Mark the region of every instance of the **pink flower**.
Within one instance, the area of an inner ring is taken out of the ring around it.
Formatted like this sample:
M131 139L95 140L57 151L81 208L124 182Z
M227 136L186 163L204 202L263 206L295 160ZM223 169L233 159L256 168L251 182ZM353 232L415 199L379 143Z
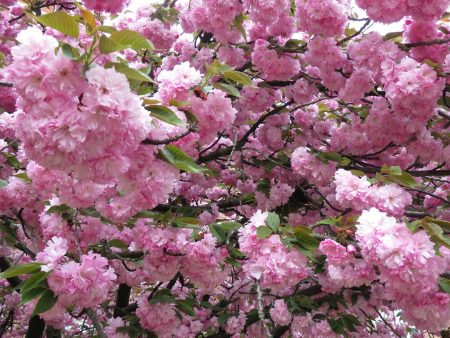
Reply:
M140 324L143 328L155 332L160 337L170 337L180 324L180 320L177 316L173 304L150 304L148 300L148 293L143 293L141 297L138 300L138 307L136 311L136 314L139 319Z
M246 322L246 316L245 312L241 311L240 311L238 315L239 316L234 316L229 318L226 323L225 330L228 334L232 335L241 333L243 330L245 326Z
M267 238L259 239L256 234L258 226L263 226L268 213L262 213L258 210L252 217L247 225L239 230L240 235L239 240L240 250L245 253L249 259L244 262L243 267L244 272L250 277L260 280L262 288L270 288L274 291L278 291L289 288L307 277L309 273L306 264L306 258L297 249L289 249L282 243L279 235L273 235Z
M252 62L259 72L263 73L265 79L270 80L285 80L289 79L299 71L299 62L293 58L286 55L278 56L277 52L268 48L268 42L261 40L257 40L255 43L254 50L252 54Z
M405 190L395 184L390 184L375 189L372 192L370 197L372 201L371 204L376 207L381 211L387 212L388 214L399 217L403 215L406 206L410 205L412 202L412 198L410 194Z
M59 263L66 253L68 249L68 244L66 239L54 236L52 239L47 242L47 246L43 252L39 252L36 256L36 260L40 262L47 263L47 264L42 266L41 269L43 271L48 272L56 268Z
M336 200L340 203L342 207L347 208L352 208L356 210L361 210L365 209L369 202L369 197L372 192L370 185L366 177L360 178L354 175L350 172L342 169L337 170L335 175L336 193Z
M116 277L113 269L108 267L108 260L98 254L90 253L81 257L81 263L70 261L59 266L51 272L48 278L48 283L51 290L59 297L58 301L65 306L74 305L87 308L96 306L107 299L109 291L114 284Z
M130 0L116 0L112 1L106 0L85 0L83 1L86 7L87 8L94 11L103 12L108 12L112 14L115 14L122 11L128 4Z
M289 325L292 319L292 315L290 313L286 304L283 299L279 299L274 302L273 308L270 309L270 315L276 324L282 326Z
M296 0L297 13L296 13L299 29L307 32L311 34L320 34L327 37L330 36L339 35L343 33L347 19L348 2L345 0Z
M311 154L306 147L300 147L295 150L292 154L291 160L291 164L294 171L301 177L308 180L311 183L319 186L323 186L328 184L331 180L335 172L336 168L336 163L331 161L326 164L322 162L319 158Z

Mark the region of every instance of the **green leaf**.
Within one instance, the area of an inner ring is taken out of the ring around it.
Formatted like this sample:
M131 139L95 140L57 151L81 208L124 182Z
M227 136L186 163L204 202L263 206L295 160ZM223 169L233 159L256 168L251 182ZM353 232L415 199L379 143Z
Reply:
M245 73L237 71L229 70L223 72L223 77L230 80L243 85L251 86L254 84L253 83L250 77L248 77Z
M8 184L8 182L4 180L1 180L0 178L0 189L6 187Z
M118 30L116 28L112 26L101 25L96 27L96 29L99 31L112 34L114 32Z
M439 280L439 284L442 290L447 293L450 294L450 279L444 278L445 277L440 277Z
M87 208L79 209L79 213L84 216L94 217L96 218L100 218L101 216L101 214L94 208L96 207L91 207Z
M224 64L221 64L219 60L215 59L214 60L211 64L206 64L205 66L207 70L207 77L209 78L213 77L213 76L225 71L231 70L231 69L228 65Z
M162 158L167 162L173 165L177 168L184 171L191 173L202 174L205 170L196 163L192 158L177 147L173 145L166 145L164 149L160 149L159 153Z
M115 41L114 40L103 35L100 39L99 44L99 49L101 53L106 54L115 52L123 50L127 48L127 46L125 46Z
M233 24L236 28L241 34L245 41L247 40L247 36L245 28L244 29L243 24L245 19L245 15L241 13L234 18L233 23Z
M450 237L444 233L441 227L435 223L423 222L423 227L430 237L433 242L439 245L444 246L450 249Z
M319 157L322 161L326 162L330 161L339 162L342 160L342 156L336 152L327 152L329 153L324 152L326 153L321 153L320 152Z
M19 178L22 180L27 183L31 183L31 179L28 176L26 172L22 172L24 173L20 173L13 176Z
M123 241L119 239L113 239L108 242L108 244L110 247L114 247L123 249L127 249L128 247L128 245Z
M247 255L238 249L236 248L231 248L231 252L232 256L236 257L237 258L245 258L246 256Z
M430 222L436 224L442 228L446 230L450 231L450 223L449 221L441 220L429 217L425 217L423 220L423 221Z
M217 83L213 83L213 87L217 89L221 90L232 96L239 97L237 98L241 97L241 95L238 89L232 85L219 82L215 82Z
M133 80L149 82L153 83L154 82L148 75L141 71L137 69L131 68L124 64L120 63L115 63L114 65L114 69L118 72L124 74L129 80Z
M273 233L272 229L266 226L259 226L257 229L257 237L261 239L266 238L272 235Z
M67 58L75 60L79 58L80 57L80 53L78 49L74 47L67 43L63 43L61 47L61 50L63 53Z
M385 35L383 38L385 41L391 40L399 38L403 36L403 31L399 32L391 32Z
M45 286L45 282L42 284L43 281L45 281L49 273L47 272L41 271L36 273L35 273L26 280L24 282L21 287L21 289L22 293L34 288L38 287L42 287Z
M35 315L46 312L47 311L51 309L55 304L57 300L57 298L54 294L52 290L48 289L40 298L34 310L33 314Z
M172 110L164 106L158 105L150 105L145 107L145 109L151 112L151 116L152 116L160 120L173 125L180 126L184 126L185 124Z
M6 153L2 153L2 154L5 158L7 163L12 167L17 169L21 167L21 163L20 162L16 157L16 156Z
M238 268L242 268L242 265L237 259L230 256L226 258L225 258L224 262L234 267Z
M287 41L284 46L285 48L294 49L295 49L304 44L305 44L305 41L303 40L295 39L291 39Z
M227 239L230 234L234 231L238 229L242 226L240 223L236 222L221 222L217 223L214 223L209 225L210 233L214 236L222 243L226 242Z
M40 269L42 265L42 263L26 263L28 264L19 265L11 267L5 271L1 273L0 274L0 279L5 279L18 276L24 274L29 274L34 273L40 271Z
M47 213L51 214L54 213L63 213L71 210L71 209L68 205L64 204L60 205L55 205L50 207L47 211Z
M58 11L52 13L46 14L42 16L37 17L37 16L34 17L38 22L44 25L55 29L69 36L76 38L78 38L79 34L79 25L77 21L73 17L62 11Z
M394 166L390 167L390 172L394 175L402 175L402 171L400 167L398 166Z
M357 30L355 28L351 27L347 27L345 30L345 36L347 37L351 36L356 33L357 33Z
M171 293L171 291L167 289L160 289L162 290L158 290L152 297L149 302L151 304L155 304L160 303L167 304L174 303L176 299L175 298Z
M230 314L226 312L222 312L218 317L218 324L221 325L225 324L227 321L231 316Z
M182 218L178 218L173 221L173 224L177 227L195 229L199 229L201 224L199 220L197 218L191 217L184 217Z
M22 292L21 295L21 300L20 304L22 305L27 303L32 300L39 297L44 294L48 289L49 291L48 287L45 288L41 287L37 287Z
M90 33L94 30L96 26L95 15L91 12L83 8L80 8L82 18L86 25L87 25L89 33Z
M183 300L179 300L177 301L176 302L176 308L190 316L193 317L196 315L192 305L188 302Z
M140 33L130 30L122 30L120 31L115 31L110 35L110 39L111 39L119 44L135 50L140 50L144 49L151 50L155 48L152 43L142 35Z
M330 327L335 333L343 335L345 332L345 323L340 319L328 319L328 322Z
M275 232L277 232L280 224L280 217L275 213L269 213L267 218L265 222L265 224Z

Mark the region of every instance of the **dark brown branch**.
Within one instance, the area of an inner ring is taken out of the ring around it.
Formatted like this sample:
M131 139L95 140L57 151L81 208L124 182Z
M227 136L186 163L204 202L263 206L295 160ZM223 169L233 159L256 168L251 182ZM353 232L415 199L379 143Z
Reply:
M450 121L450 115L449 113L442 110L438 110L438 115Z
M5 87L13 87L13 83L8 82L0 81L0 86Z
M0 257L0 271L5 271L11 267L10 263L8 261L5 257ZM12 287L16 288L21 282L20 278L18 277L10 277L12 278L8 278L7 280Z
M213 152L201 157L196 161L199 163L205 163L220 157L230 155L233 149L238 150L242 148L248 141L249 138L267 118L271 116L279 113L288 106L293 103L293 101L289 101L273 109L266 114L263 114L251 127L244 135L236 144L235 147L231 146Z
M39 316L35 315L36 316L31 317L28 324L28 329L25 338L39 338L43 337L45 327L45 323Z
M336 44L339 46L349 41L355 37L359 35L367 28L371 21L369 20L371 19L364 19L361 21L365 21L364 25L357 31L353 34L352 34L341 40Z
M114 317L116 317L120 316L120 309L124 308L128 306L131 292L131 287L125 284L120 284L118 288L117 293L116 304L114 310Z
M450 38L445 38L447 39L436 39L432 40L415 42L411 43L405 43L404 46L410 48L418 47L423 46L440 45L445 44L450 42Z
M196 132L199 129L195 126L190 126L186 131L179 135L169 138L162 140L154 140L146 139L141 142L141 144L148 145L162 145L171 143L179 140L183 138L192 132Z

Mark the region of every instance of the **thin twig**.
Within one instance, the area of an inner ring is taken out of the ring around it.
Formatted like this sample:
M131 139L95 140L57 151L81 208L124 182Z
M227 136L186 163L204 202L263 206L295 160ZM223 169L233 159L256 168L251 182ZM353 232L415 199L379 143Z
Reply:
M376 311L380 318L387 327L391 329L391 330L397 337L402 338L402 337L394 328L390 323L386 321L382 315L376 307L374 307L375 311Z

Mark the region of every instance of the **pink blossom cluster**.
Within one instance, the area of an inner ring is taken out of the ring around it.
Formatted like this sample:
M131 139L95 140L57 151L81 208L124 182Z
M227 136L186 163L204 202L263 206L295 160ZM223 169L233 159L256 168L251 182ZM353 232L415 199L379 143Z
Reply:
M243 269L247 276L251 277L260 281L262 288L270 288L274 291L279 291L293 287L297 282L306 278L310 274L306 265L306 257L295 249L289 249L283 244L279 235L273 235L267 238L259 239L257 233L257 228L265 225L265 221L268 215L266 212L257 211L251 218L248 224L239 230L239 243L241 251L245 253L248 258L243 265Z
M112 69L108 69L98 66L87 71L85 81L81 76L81 71L78 64L59 53L55 55L54 50L58 44L55 38L44 35L34 27L20 33L18 39L22 45L13 48L14 62L8 67L7 78L13 81L17 90L22 96L18 104L19 111L16 120L16 133L23 141L27 156L48 168L63 170L81 179L105 182L127 172L131 162L130 157L151 129L151 118L141 105L137 96L131 92L125 76ZM38 101L45 104L38 105Z
M412 198L409 193L396 184L389 184L378 187L370 183L365 176L360 178L345 170L339 169L335 173L336 195L336 200L343 208L351 208L355 210L363 210L373 206L391 215L399 217L404 213L405 207L412 203Z
M406 16L412 16L418 19L425 20L432 20L441 17L449 5L449 1L445 0L426 0L425 2L402 0L395 0L389 1L377 0L373 1L369 0L355 0L358 6L366 10L369 17L374 20L386 23L391 23L399 20Z
M256 30L260 30L260 38L265 35L278 36L284 38L290 37L295 31L295 21L293 17L289 15L291 5L289 1L285 0L244 0L244 6L249 12L250 17L254 23L254 26L250 28L254 35Z
M405 41L412 43L424 41L430 41L438 39L444 39L447 35L443 32L439 31L438 27L435 22L430 21L406 20L405 23ZM440 64L443 64L448 53L446 43L441 45L420 46L412 49L410 53L413 58L419 62L422 62L427 59Z
M259 39L255 43L254 49L252 53L252 62L257 70L262 73L267 80L286 80L297 74L299 70L299 62L289 55L278 55L276 51L269 49L269 45L267 41Z
M48 272L56 268L63 258L67 252L68 248L67 240L63 238L57 237L56 236L47 242L47 245L43 252L39 252L36 256L36 260L43 263L47 264L43 266L41 268L42 271Z
M162 70L158 75L157 79L160 84L158 95L163 103L168 104L170 100L174 100L181 101L186 100L189 96L189 90L200 82L202 78L201 72L190 66L189 62L184 62L174 66L172 70Z
M327 38L320 36L316 36L308 43L308 51L305 55L306 60L310 63L311 66L316 67L317 71L316 72L318 76L322 79L322 83L331 90L338 90L345 85L345 77L335 70L348 68L348 62L346 57L342 50L338 47L336 41L332 38Z
M139 317L139 322L142 327L155 333L160 337L165 338L172 337L172 334L180 324L180 320L177 315L173 304L150 304L148 299L149 293L143 293L138 301L138 307L135 314Z
M89 9L94 11L103 12L107 12L113 14L119 13L120 12L128 5L130 0L117 0L113 1L105 0L83 0L84 5Z
M191 106L192 110L199 121L199 135L202 143L208 143L214 140L217 133L229 128L234 122L237 111L232 105L230 98L226 97L226 93L219 90L212 90L207 96L205 100L194 96L191 100Z
M276 324L282 326L289 325L292 319L292 317L284 300L280 299L274 301L274 303L273 307L270 311L270 315Z
M442 256L436 255L434 244L423 230L413 233L402 223L398 223L396 219L374 208L363 212L358 221L357 226L356 237L361 247L363 257L370 264L376 265L380 272L379 278L385 283L387 296L396 302L403 309L405 318L418 327L436 331L446 327L450 319L450 315L447 310L450 303L450 296L439 291L438 282L440 274L447 270L448 264ZM438 310L439 316L434 312Z
M312 316L309 312L304 316L294 316L291 327L292 338L320 337L337 338L341 336L332 331L327 321L322 320L318 321L313 320Z
M213 33L217 40L223 43L232 42L238 42L242 34L233 25L233 19L243 11L243 8L241 2L237 0L196 0L189 3L181 12L181 25L186 32L192 32L196 30L203 30L210 33Z
M325 239L320 244L319 251L326 256L326 269L325 273L319 276L320 281L324 291L327 292L336 292L343 288L350 288L365 285L369 286L375 278L375 270L365 261L361 259L357 259L354 255L356 251L355 247L349 244L347 248L331 239Z
M348 53L352 61L353 67L357 69L361 69L371 74L371 76L377 83L381 81L382 63L388 60L391 60L395 62L399 62L403 58L404 54L394 42L390 41L384 41L383 37L377 32L371 32L364 36L358 41L350 43L348 47Z
M240 334L243 330L245 326L246 322L246 317L245 312L241 311L240 311L238 315L229 318L226 323L225 329L228 334L233 335Z
M321 34L327 37L330 36L341 35L344 31L345 25L347 21L348 1L346 0L296 0L296 7L297 9L296 14L298 22L298 26L300 30L305 31L311 34Z
M74 305L87 308L96 306L107 299L109 291L114 284L116 277L113 269L108 266L108 260L100 255L91 252L86 255L82 255L80 263L72 261L62 264L53 270L48 277L48 283L50 288L58 297L58 303L63 306Z
M392 105L392 109L400 114L411 115L421 121L424 121L432 116L436 107L444 85L444 79L439 79L435 71L429 66L425 64L420 64L416 61L406 56L398 65L392 61L387 61L382 64L384 88L386 92L386 96L390 101Z
M335 162L330 161L326 164L322 162L319 158L310 153L306 147L298 147L292 154L291 161L291 165L296 174L305 179L309 182L316 185L320 186L327 185L332 179L335 173L336 169Z

